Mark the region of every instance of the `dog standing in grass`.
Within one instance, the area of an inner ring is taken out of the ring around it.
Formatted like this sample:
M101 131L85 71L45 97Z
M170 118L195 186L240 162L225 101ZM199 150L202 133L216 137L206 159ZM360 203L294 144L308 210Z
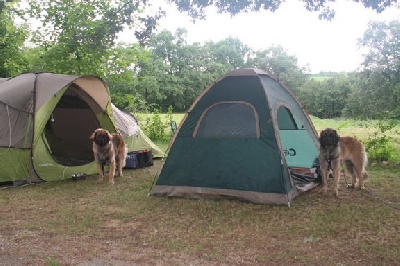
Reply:
M365 189L364 182L368 177L368 174L365 169L368 162L367 154L366 154L365 149L362 143L353 137L340 137L336 130L328 128L320 132L320 154L319 158L322 177L323 192L326 193L328 189L327 182L329 171L332 171L334 179L334 186L335 196L339 195L338 191L340 174L340 170L341 164L344 164L347 170L352 176L352 184L347 186L351 188L358 188Z
M107 163L109 166L109 183L114 184L114 179L116 167L118 171L118 176L122 176L122 168L125 166L127 153L127 149L124 141L121 135L115 133L111 134L106 130L98 127L90 137L91 140L93 140L93 151L94 157L96 162L99 175L99 183L102 183L104 179L104 167Z

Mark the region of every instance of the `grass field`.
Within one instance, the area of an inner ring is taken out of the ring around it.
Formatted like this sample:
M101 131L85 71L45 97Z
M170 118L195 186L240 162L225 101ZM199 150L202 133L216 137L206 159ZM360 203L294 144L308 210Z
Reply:
M367 138L368 136L372 134L375 129L376 121L363 121L347 119L321 119L311 116L311 119L315 127L318 132L323 129L329 127L337 129L342 134L348 136L354 136L362 140ZM172 114L172 119L179 125L183 118L185 114L182 113ZM395 128L392 132L390 136L397 140L400 140L400 135L398 134L400 130L400 125ZM143 122L147 119L151 119L152 114L138 114L139 122ZM161 118L164 123L168 124L165 114L161 114ZM165 129L169 131L169 128Z
M67 180L15 188L4 188L0 190L0 265L161 265L400 265L400 166L395 164L387 166L377 165L368 167L370 175L365 191L346 189L344 181L340 183L340 197L336 198L331 190L328 195L320 194L318 187L295 198L290 207L253 204L234 200L194 200L174 198L148 197L148 193L156 175L161 168L163 160L156 160L154 166L135 170L124 170L124 178L116 178L116 185L96 184L97 176L89 176L86 180L74 182ZM328 126L341 128L341 134L360 135L365 132L353 123L343 126L343 121L315 120L315 126L319 130Z
M341 136L352 136L364 141L368 140L368 138L373 138L375 132L380 131L376 125L378 121L363 121L347 119L321 119L311 116L312 122L318 133L325 128L329 127L337 129ZM389 131L384 133L390 138L390 142L392 146L396 149L394 159L393 159L395 163L400 163L400 124L393 129ZM179 125L183 118L184 118L184 114L180 113L178 114L173 114L172 119ZM166 134L170 134L170 129L168 125L169 124L166 118L166 114L161 116L162 121L166 124ZM151 115L147 114L139 114L139 121L144 121L151 118ZM164 141L160 142L154 141L159 145L161 149L166 150L169 144Z

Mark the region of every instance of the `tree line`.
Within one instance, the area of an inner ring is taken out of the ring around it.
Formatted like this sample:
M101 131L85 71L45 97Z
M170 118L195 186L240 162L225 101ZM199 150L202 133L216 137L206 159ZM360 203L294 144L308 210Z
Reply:
M359 37L359 45L367 50L360 72L350 73L331 73L327 75L310 75L307 66L299 66L296 56L289 54L282 46L276 45L260 50L253 50L236 38L227 38L217 42L212 41L189 44L186 40L187 30L180 27L176 32L164 31L156 32L157 21L164 13L160 11L150 16L140 12L146 5L146 1L118 1L96 0L90 2L65 0L44 1L29 1L29 5L18 5L18 1L5 3L0 12L0 77L10 77L26 72L51 72L63 74L86 75L97 75L104 79L109 86L113 102L122 109L138 112L160 110L165 112L172 106L174 112L185 112L201 92L226 73L234 69L246 67L259 68L271 73L291 88L309 113L320 118L329 118L345 116L351 118L400 118L400 110L398 105L400 94L400 22L371 22L364 35ZM123 30L125 24L136 29L133 43L117 43L118 33ZM28 26L32 19L42 22L35 30Z

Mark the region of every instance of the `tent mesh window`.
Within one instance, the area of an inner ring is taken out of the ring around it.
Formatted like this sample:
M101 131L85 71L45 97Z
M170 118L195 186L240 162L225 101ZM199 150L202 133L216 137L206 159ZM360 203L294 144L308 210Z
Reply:
M287 108L282 106L278 110L278 124L279 130L300 130L300 129L304 130L304 126L303 125L297 117L293 115L291 111Z
M213 105L209 108L205 110L197 124L197 128L194 133L194 137L207 138L229 137L236 138L256 138L259 136L258 117L254 107L250 104L243 102L222 102Z
M101 127L95 113L91 108L95 103L93 99L81 90L77 85L73 84L66 91L56 106L50 118L47 122L45 129L45 135L48 147L56 161L62 165L71 166L77 166L86 164L94 160L92 148L92 142L89 138L92 133L95 129Z

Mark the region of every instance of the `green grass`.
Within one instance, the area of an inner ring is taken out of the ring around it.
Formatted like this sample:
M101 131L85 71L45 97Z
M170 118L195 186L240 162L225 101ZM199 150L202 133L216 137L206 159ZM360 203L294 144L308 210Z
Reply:
M386 204L366 192L349 190L341 183L341 196L338 200L333 194L323 195L315 189L301 195L293 201L291 207L260 205L233 200L197 200L174 198L151 197L147 196L155 175L161 165L161 160L155 160L156 165L148 168L124 171L125 177L116 179L116 185L97 184L95 175L83 181L75 182L69 180L16 188L2 189L0 195L1 212L0 221L0 239L8 245L4 250L28 261L44 259L46 265L66 265L101 258L106 261L112 260L110 255L127 263L156 264L161 260L173 265L186 265L196 262L202 265L210 263L229 265L247 263L253 265L277 264L346 265L393 265L400 260L399 242L400 211L390 206L400 206L400 190L399 167L369 167L371 177L366 187L389 204ZM135 253L146 254L140 258L134 257ZM34 247L28 256L24 250ZM47 244L33 245L38 242Z
M332 78L334 77L326 76L310 76L310 79L313 80L321 82Z
M140 123L145 123L145 121L151 119L153 116L153 114L147 113L137 113L139 114L135 114ZM179 124L184 117L185 114L183 113L175 113L173 114L172 115L172 120L175 121L179 126ZM167 118L167 114L161 114L161 119L163 123L169 123L169 122Z
M124 178L116 178L115 186L96 183L97 176L89 176L86 180L75 182L68 180L0 190L0 258L5 265L127 265L131 264L144 265L349 265L397 265L400 260L400 233L400 169L398 165L376 165L368 167L370 177L366 185L367 191L346 189L343 179L340 184L340 198L336 198L331 190L327 195L319 194L319 187L296 197L290 207L252 204L235 200L199 200L175 198L149 197L148 193L163 162L155 159L155 166L136 170L124 170ZM341 134L363 136L366 129L360 128L357 121L337 120L321 120L312 118L318 131L326 127L340 128ZM167 143L158 143L166 147Z

